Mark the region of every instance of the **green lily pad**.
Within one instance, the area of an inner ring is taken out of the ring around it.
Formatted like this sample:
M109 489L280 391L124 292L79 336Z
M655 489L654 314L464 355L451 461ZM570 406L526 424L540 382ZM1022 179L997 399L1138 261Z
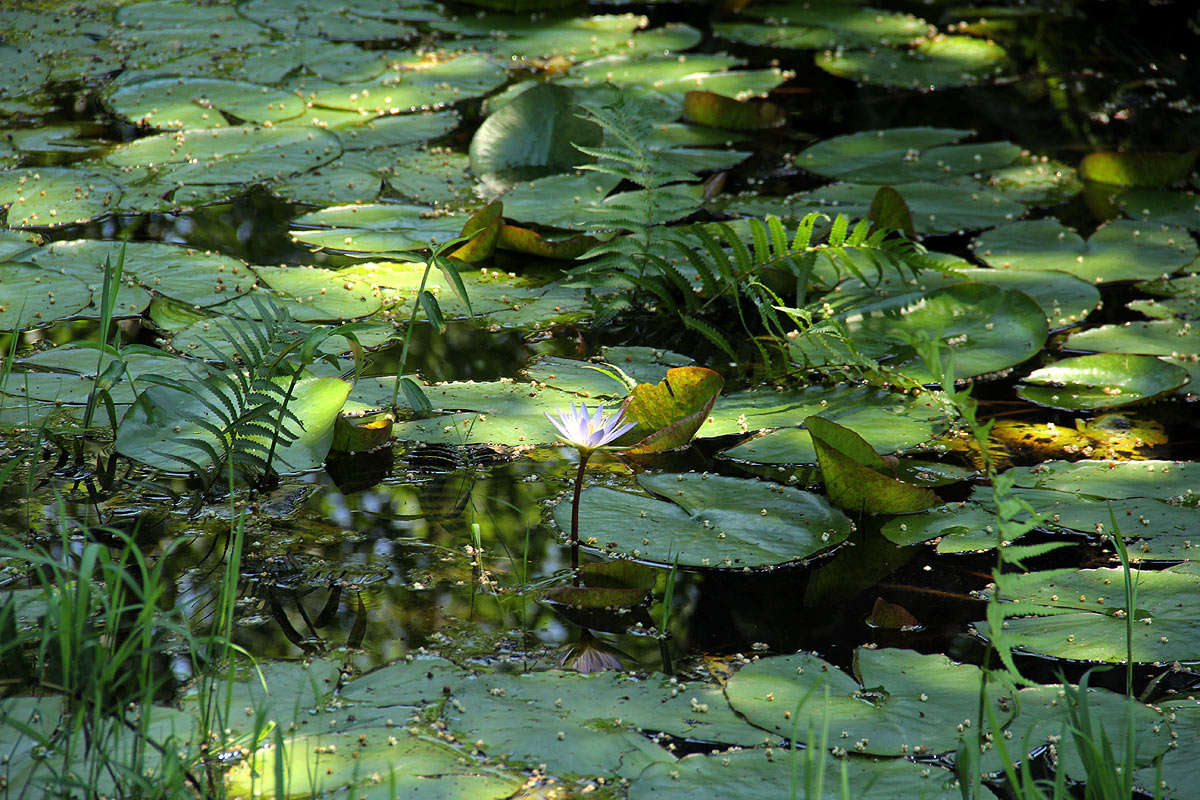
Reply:
M525 374L530 380L585 397L615 398L624 396L629 388L622 374L635 384L655 384L665 379L670 369L690 365L693 359L671 352L645 347L602 347L603 360L596 363L550 356L538 358L527 367Z
M937 495L929 489L907 483L896 477L889 466L864 439L852 430L816 415L805 418L805 427L809 432L816 450L826 491L833 502L840 507L853 513L906 513L926 508L939 502Z
M1014 694L1018 714L1003 732L1010 757L1021 759L1024 753L1032 753L1048 745L1056 747L1057 769L1065 771L1071 780L1085 781L1088 775L1071 730L1070 708L1074 703L1066 689L1059 685L1025 687ZM1124 695L1102 689L1089 688L1086 694L1087 708L1091 729L1082 732L1098 746L1102 735L1108 738L1114 754L1123 759L1128 742L1127 727L1132 720L1135 767L1144 767L1168 750L1172 740L1163 713ZM993 743L982 756L982 772L999 773L1004 767Z
M0 283L4 288L3 298L0 302L0 330L13 331L42 326L56 320L70 317L80 312L92 301L92 290L75 277L21 262L0 262Z
M349 167L342 167L332 164L315 169L311 172L276 183L271 187L274 193L291 202L319 205L336 203L341 204L368 203L377 199L383 187L383 179L379 174Z
M7 131L4 137L8 145L18 152L31 153L83 153L105 147L108 143L99 137L103 134L103 129L89 124L77 123L63 123L59 124L49 124L36 128ZM5 145L0 145L1 151Z
M645 26L647 18L632 14L611 14L586 17L549 16L522 14L481 14L435 20L431 25L434 29L461 38L446 40L445 45L454 48L471 49L517 60L561 58L575 60L630 49L634 38L646 35L638 33L638 28ZM680 42L681 50L695 43L692 36Z
M1018 222L984 233L973 244L976 255L992 266L1001 268L1052 269L1063 271L1095 283L1129 280L1149 280L1175 272L1193 262L1200 252L1194 240L1183 230L1126 220L1115 220L1100 227L1087 241L1052 218Z
M934 382L935 378L921 361L913 356L909 342L934 332L951 348L953 374L958 380L1003 370L1025 361L1041 350L1048 334L1045 315L1037 304L1024 293L981 283L959 283L933 291L893 313L875 314L890 304L881 304L848 318L847 323L852 339L861 351L876 358L892 353L898 357L897 369L906 376L924 383Z
M894 185L918 181L939 181L963 175L969 175L1009 166L1021 155L1020 147L1008 142L953 144L972 134L971 130L925 127L907 127L866 131L827 139L804 150L797 159L797 165L813 173L850 182Z
M884 523L880 531L886 539L902 547L909 546L940 538L936 548L938 553L952 553L991 549L997 545L998 538L993 529L996 523L996 515L994 511L972 503L961 502L947 504L919 513L898 516Z
M257 272L269 287L295 303L297 307L289 308L297 319L308 321L339 321L357 319L372 315L381 308L380 299L370 286L355 280L349 280L338 271L309 267L264 267L256 267Z
M1081 496L1105 499L1116 499L1140 497L1153 498L1187 498L1192 496L1196 484L1200 479L1200 462L1148 460L1140 461L1085 461L1076 462L1054 461L1043 462L1035 468L1013 468L1012 472L1017 486L1032 488L1051 489Z
M595 209L619 182L618 177L594 172L584 172L548 176L514 186L499 196L504 204L505 216L513 220L560 228L585 229L600 221Z
M556 670L521 674L469 673L441 659L422 658L381 668L345 685L344 697L355 704L350 713L360 726L380 717L405 717L415 705L431 704L451 732L493 758L506 754L506 761L541 764L560 775L635 774L654 761L674 761L668 751L643 735L654 732L699 741L748 746L777 743L779 739L746 723L733 713L718 686L670 680L660 676L643 679L613 672L584 675Z
M940 183L921 181L899 184L895 188L910 210L914 230L920 235L956 233L990 228L1010 222L1024 215L1027 206L1012 199L1000 191L968 178ZM863 183L836 183L831 185L781 198L755 198L735 200L728 210L756 215L760 212L781 214L791 219L798 219L814 211L830 214L842 213L854 219L866 218L879 185Z
M1200 550L1200 539L1193 545L1193 532L1200 517L1194 507L1144 497L1112 498L1081 497L1076 493L1040 488L1014 488L1011 495L1027 504L1038 517L1040 529L1100 536L1113 531L1113 520L1127 544L1131 561L1153 560L1192 561ZM920 514L906 515L889 520L882 528L883 535L902 547L938 538L937 553L953 553L989 550L997 545L996 512L990 488L980 486L972 493L971 502L950 503ZM1017 519L1029 519L1024 511Z
M579 400L578 395L553 388L542 389L507 381L447 383L422 387L437 414L428 418L396 421L393 430L397 439L456 445L483 443L518 448L553 444L559 437L545 415ZM394 377L359 379L350 399L369 408L383 408L391 405Z
M465 752L429 736L412 735L405 729L381 725L347 732L324 732L284 737L282 763L286 789L275 787L275 771L278 755L273 744L262 747L232 768L226 777L226 787L232 796L287 798L323 797L334 791L353 787L353 796L367 800L386 800L391 795L433 800L502 800L521 788L525 777L486 766L465 756Z
M230 123L226 115L242 122L276 121L298 116L304 111L304 102L293 93L253 83L197 77L172 76L131 83L119 84L108 96L107 101L114 112L134 122L157 128L196 128L224 126Z
M117 314L141 313L149 301L148 292L166 296L197 308L219 304L250 291L258 277L243 261L226 255L158 242L124 242L105 240L73 240L55 242L30 255L32 261L47 269L55 269L74 276L88 284L98 299L103 288L103 268L106 260L115 266L124 251L123 280L116 306Z
M406 145L413 145L443 136L455 128L459 122L459 115L452 111L444 111L382 116L364 122L355 114L353 123L333 126L346 151L369 150L384 147L396 147Z
M687 91L702 89L737 99L763 96L790 78L791 74L779 68L748 70L732 70L728 68L743 63L738 59L727 55L689 54L676 56L648 56L644 57L612 56L596 59L573 68L559 83L577 88L599 86L611 83L636 98L655 99L673 111L672 119L677 116Z
M340 41L365 41L403 39L412 35L416 30L404 21L403 4L397 4L393 13L376 16L360 13L354 3L324 3L316 7L301 0L248 0L239 5L238 10L241 15L260 24L288 34L302 33Z
M29 253L34 251L37 245L41 243L41 238L37 233L12 230L2 230L0 234L0 259L7 261L20 261Z
M1004 599L1019 603L1025 616L1006 620L1006 635L1014 647L1059 658L1105 662L1123 662L1126 657L1126 627L1122 569L1071 569L1008 575ZM1133 610L1133 661L1140 662L1200 661L1200 625L1192 611L1192 599L1200 589L1200 564L1189 562L1161 571L1140 570L1137 574L1137 608ZM973 625L982 636L988 636L989 625L978 621Z
M480 175L524 168L539 168L549 172L566 171L590 159L574 145L594 147L601 143L604 135L598 125L577 115L571 90L554 84L542 84L529 89L487 117L476 131L470 146L471 169Z
M837 37L835 41L847 47L873 45L899 45L931 35L935 29L924 20L916 16L873 7L849 6L839 2L808 2L771 2L750 4L740 12L744 16L762 19L770 28L784 30L814 28L826 30Z
M144 390L122 420L116 436L116 448L122 454L160 470L177 473L189 471L193 464L205 468L212 465L211 458L205 449L193 444L193 440L205 441L221 450L211 429L223 424L207 403L221 404L214 391L207 389L207 402L175 387L156 385ZM287 409L301 421L295 441L278 443L271 466L278 472L302 472L322 465L331 445L335 421L351 389L351 384L336 378L310 378L299 380ZM250 437L265 445L269 445L269 436ZM193 384L198 391L206 392L203 387Z
M105 161L121 170L142 168L151 164L154 176L160 181L193 185L245 184L270 181L304 172L333 160L341 154L343 146L335 133L314 127L299 128L279 127L236 127L187 129L148 136L116 147L105 156Z
M86 221L111 213L118 205L122 193L121 186L102 173L83 169L62 167L35 167L0 172L0 205L7 207L7 225L12 228L57 227Z
M836 297L841 293L853 294L866 291L895 297L907 293L916 294L963 281L986 283L1025 293L1041 307L1051 328L1076 324L1086 319L1090 313L1100 307L1101 295L1096 286L1067 273L1053 270L1035 270L980 268L952 256L936 253L928 253L930 258L938 260L947 271L926 270L917 275L915 284L896 273L885 273L880 280L867 287L855 278L840 284L832 296Z
M725 395L698 434L705 437L779 428L722 452L725 457L757 463L796 464L816 464L817 455L808 432L796 426L807 416L818 414L855 430L880 452L889 453L911 449L932 440L945 426L946 414L929 396L916 396L865 388L811 386L802 389L781 391L758 389L745 390Z
M399 64L378 79L353 83L342 83L309 78L296 78L285 87L297 91L314 106L377 115L407 113L433 109L489 93L503 83L507 77L506 69L483 56L470 54L444 60Z
M301 227L288 231L294 240L316 247L325 247L333 250L360 253L413 250L427 248L431 242L448 240L458 236L466 217L462 215L445 215L425 206L397 203L375 203L332 206L297 217L292 223Z
M1176 390L1189 382L1190 376L1183 368L1150 356L1124 355L1106 353L1065 359L1030 373L1018 389L1018 395L1037 404L1065 410L1086 410L1118 407L1154 399Z
M1194 782L1196 760L1200 757L1200 706L1194 698L1161 702L1158 706L1167 717L1167 724L1173 736L1172 746L1163 756L1160 773L1157 765L1144 768L1135 773L1135 785L1144 789L1149 795L1178 800L1185 800Z
M762 481L693 473L680 474L640 475L639 484L662 499L595 486L583 491L580 508L580 536L584 543L611 553L652 562L696 568L739 569L780 565L803 560L839 544L849 535L850 522L819 495ZM568 498L555 507L552 517L562 530L570 529L571 504Z
M981 672L975 665L957 664L942 655L924 655L908 650L860 648L854 652L859 681L811 653L763 658L742 668L727 682L726 693L732 707L753 724L788 736L797 729L802 735L828 727L830 740L849 751L877 755L930 755L954 749L967 727L977 720L980 700ZM1013 711L1000 701L1000 687L991 683L988 699L1002 726L1012 717Z
M793 780L805 787L805 755L786 750L757 749L720 754L691 754L673 764L653 764L630 783L629 800L687 800L698 797L735 796L760 800L789 800L796 796ZM810 800L837 800L849 792L851 797L871 797L873 792L881 789L898 797L919 797L928 800L954 800L962 795L951 772L944 769L914 763L903 758L889 759L843 758L825 757L823 761L823 791L818 795L805 793Z
M1044 156L1022 154L1018 160L1005 167L994 168L987 179L988 185L999 190L1011 199L1025 203L1041 205L1050 205L1066 201L1079 194L1083 187L1074 168Z
M1200 229L1200 200L1193 191L1172 191L1142 188L1125 191L1115 197L1114 201L1127 217L1147 223L1180 228L1195 231Z
M815 65L836 76L870 84L930 91L979 83L1003 74L1010 63L1006 50L999 43L967 36L939 35L919 42L914 48L904 50L889 48L864 50L850 49L827 50L816 57Z
M1105 325L1069 335L1064 343L1067 348L1078 350L1115 353L1169 356L1180 358L1189 358L1200 355L1200 329L1195 329L1185 320L1165 319L1146 322L1129 322L1119 325Z
M94 348L80 345L67 345L36 353L19 360L14 365L16 370L9 377L4 389L5 393L40 401L79 404L86 403L98 370L101 374L112 365L114 357L107 353L100 357ZM139 379L142 374L152 373L183 380L193 377L188 362L163 352L142 349L122 354L127 369L122 379L109 390L115 404L132 403L136 392L142 388Z

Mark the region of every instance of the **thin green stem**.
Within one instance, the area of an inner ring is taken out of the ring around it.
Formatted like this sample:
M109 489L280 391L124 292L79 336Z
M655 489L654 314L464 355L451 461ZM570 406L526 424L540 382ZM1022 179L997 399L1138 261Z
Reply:
M579 572L579 511L581 495L586 468L591 452L581 450L579 464L574 487L571 522L570 542L571 550L571 567L575 586L581 586L581 578Z
M426 263L418 289L413 301L413 308L407 324L401 351L400 359L393 388L392 402L391 406L394 412L398 411L398 397L409 348L415 326L417 315L420 309L420 297L423 292L437 254L433 254Z

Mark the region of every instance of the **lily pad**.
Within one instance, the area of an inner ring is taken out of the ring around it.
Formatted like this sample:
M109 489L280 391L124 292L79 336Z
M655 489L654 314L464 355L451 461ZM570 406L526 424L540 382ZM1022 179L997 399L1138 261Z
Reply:
M1152 224L1118 219L1101 226L1087 241L1051 217L1038 220L1017 222L982 234L973 244L976 255L992 266L1001 268L1052 269L1063 271L1095 283L1129 280L1148 280L1173 273L1193 262L1200 251L1188 232Z
M646 18L635 14L611 14L577 17L555 15L501 14L481 14L434 20L431 27L455 37L444 42L446 46L457 49L470 49L518 60L543 60L557 58L572 61L596 57L607 53L639 51L637 40L652 35L655 31L639 32L647 23ZM675 40L666 45L675 49L686 49L697 42L698 32L687 26L671 26Z
M95 348L79 345L67 345L36 353L14 362L15 370L9 377L5 385L4 393L22 396L32 400L73 404L85 404L98 371L102 375L111 365L115 357L107 353L100 357ZM166 353L143 348L125 352L123 358L126 368L122 379L108 390L115 404L131 403L142 385L137 381L142 374L153 373L183 380L193 377L189 362Z
M1135 774L1135 784L1151 795L1178 800L1184 800L1190 791L1195 774L1195 764L1200 755L1200 704L1194 698L1161 702L1158 706L1167 717L1167 723L1173 738L1172 746L1163 756L1160 773L1157 765L1143 768Z
M860 350L877 358L889 354L898 356L897 370L922 384L936 381L926 365L913 355L909 343L933 332L951 348L953 375L958 380L1007 369L1026 360L1040 351L1048 335L1046 319L1040 307L1024 293L981 283L959 283L933 291L891 313L875 314L887 307L887 303L847 318L847 325L852 338Z
M969 36L939 35L922 41L910 49L881 48L868 50L846 49L828 50L818 55L815 61L817 66L836 76L869 84L931 91L979 83L1004 73L1010 63L1006 50L998 43Z
M35 167L0 172L0 203L8 208L7 225L13 228L57 227L86 221L109 214L117 207L122 193L120 186L110 178L100 173L83 169L63 167Z
M1085 781L1088 775L1071 730L1071 707L1079 705L1068 693L1071 689L1058 685L1025 687L1014 694L1018 712L1004 733L1010 756L1020 760L1023 752L1032 753L1048 745L1055 746L1056 766L1074 780ZM1132 722L1134 730L1133 741L1135 766L1144 767L1168 750L1172 740L1164 713L1126 696L1102 689L1090 688L1086 691L1087 713L1092 728L1081 732L1099 747L1102 735L1111 743L1112 753L1123 759L1129 740L1127 735L1128 725ZM995 746L991 745L982 756L982 771L996 773L1005 767L997 756Z
M853 513L906 513L926 508L939 502L937 495L930 490L907 483L896 477L889 466L863 438L850 429L819 416L809 416L804 421L816 449L826 490L831 500L840 507Z
M580 508L580 540L609 553L653 562L697 568L740 569L780 565L803 560L839 544L849 535L850 522L819 495L763 481L693 473L680 474L640 475L637 481L657 498L599 487L583 491ZM568 530L571 504L568 498L555 507L553 517L561 529Z
M940 182L920 181L898 184L895 188L910 210L914 230L920 235L958 233L996 227L1020 218L1027 210L1025 205L1012 199L1002 192L969 178ZM879 185L864 183L836 183L831 185L781 198L774 202L768 198L754 198L749 201L735 200L728 209L739 213L777 213L794 220L814 211L845 214L855 219L866 218Z
M74 277L20 262L0 262L0 283L4 288L3 298L0 302L0 331L14 331L37 327L78 314L91 302L92 291L86 284Z
M1147 223L1187 229L1193 231L1200 230L1200 200L1193 191L1172 191L1142 188L1125 191L1115 197L1114 201L1129 218Z
M1187 371L1180 367L1150 356L1107 354L1099 354L1065 359L1032 372L1018 389L1018 395L1037 404L1065 410L1086 410L1117 407L1155 399L1176 390L1191 381Z
M817 455L808 432L798 427L806 416L818 414L855 430L879 452L888 453L912 449L933 439L945 426L946 416L940 405L928 396L910 396L903 393L864 388L811 386L803 389L779 391L759 389L745 390L726 394L698 435L707 437L779 428L724 451L726 457L757 463L796 464L816 464Z
M285 87L297 91L309 102L318 107L358 112L373 115L409 113L434 109L489 93L505 81L507 74L503 67L481 55L470 54L442 60L431 59L415 63L398 64L378 79L353 83L342 83L309 78L297 78Z
M785 750L757 749L720 754L691 754L673 764L653 764L631 782L629 789L629 800L682 800L710 796L735 796L760 800L789 800L796 796L794 780L805 786L805 755ZM902 758L891 759L843 758L825 757L823 761L823 790L818 796L809 791L804 796L810 800L838 800L848 791L852 797L871 797L873 792L882 790L897 797L919 797L928 800L954 800L962 795L951 772L940 768L917 764Z
M814 28L824 30L837 37L835 41L846 46L887 45L901 45L929 35L935 30L928 22L916 16L873 7L849 6L839 2L796 2L774 2L750 4L742 11L742 15L764 20L764 27L781 30ZM806 50L813 45L802 45Z
M1200 328L1193 328L1186 320L1164 319L1145 322L1129 322L1119 325L1105 325L1069 335L1064 345L1069 349L1100 352L1169 356L1180 358L1190 358L1200 356Z
M428 248L431 242L448 240L458 236L466 217L445 215L426 206L398 203L369 203L332 206L300 216L292 224L300 226L289 231L293 239L313 246L358 253L414 250Z
M1052 489L1087 497L1114 499L1141 497L1152 498L1186 498L1191 497L1200 478L1200 462L1151 460L1133 461L1084 461L1075 462L1057 461L1044 462L1035 468L1015 468L1011 471L1018 486L1032 488Z
M270 287L291 302L288 307L294 318L306 321L345 321L369 316L380 309L381 301L369 285L347 278L337 271L311 267L264 267L255 268L257 272Z
M97 299L102 291L105 262L116 265L124 252L123 277L116 308L119 315L139 313L145 309L151 293L163 295L197 308L210 306L225 302L247 292L254 286L257 276L245 262L227 255L159 242L125 242L105 240L72 240L55 242L29 255L31 260L44 268L57 270L76 277L88 284Z
M414 706L430 703L450 730L491 757L507 756L506 760L534 764L542 763L559 775L635 774L654 761L674 761L673 756L644 735L656 732L693 740L734 745L778 744L778 738L746 723L734 714L717 686L674 681L659 676L643 679L612 672L582 675L557 670L522 674L469 673L441 659L422 658L382 668L345 685L344 697L357 705L349 712L363 725L373 718L406 716Z
M283 739L284 755L280 755L272 743L262 747L231 769L224 781L232 797L306 798L322 796L352 786L354 796L366 800L385 800L389 794L431 800L502 800L521 788L524 776L505 772L469 759L464 752L430 736L413 735L405 729L382 725L345 732L324 732L289 736ZM285 788L276 787L276 763L282 764Z
M604 135L598 125L577 115L571 90L561 86L542 84L527 90L486 118L480 125L471 141L470 152L472 170L481 175L527 168L539 168L546 172L560 172L569 170L591 159L577 149L575 144L593 148L601 143Z
M244 184L271 181L303 172L334 160L342 153L341 143L335 133L313 127L304 128L239 126L235 127L186 129L149 136L117 146L104 157L106 162L123 170L151 167L152 174L160 181L178 184L203 185Z
M514 220L554 227L583 229L598 222L598 216L594 209L620 181L617 177L593 172L553 175L518 184L501 195L506 217Z
M293 93L258 84L198 77L173 76L118 85L108 96L108 102L114 112L134 122L157 128L198 128L230 125L230 118L239 122L277 121L299 116L304 110L303 100Z
M974 132L962 129L922 127L905 127L865 131L824 140L803 151L797 159L797 165L813 173L850 182L894 185L918 181L935 181L992 170L1010 165L1021 155L1020 147L1008 142L954 144Z
M849 751L877 755L930 755L954 749L968 726L977 720L980 700L981 672L975 665L957 664L943 655L924 655L908 650L860 648L854 652L858 680L810 653L764 658L743 667L729 680L725 691L733 708L754 724L781 734L820 732L827 726L830 740ZM992 683L987 698L1002 726L1011 718L1014 711L1001 701L999 685Z
M156 385L144 390L122 420L116 436L116 448L122 454L160 470L177 473L189 471L194 464L204 468L212 465L208 451L192 442L203 441L221 451L212 429L222 427L221 419L208 404L222 404L216 393L193 383L196 390L209 395L204 399L170 386ZM351 384L336 378L309 378L300 380L295 386L288 409L300 422L298 434L294 441L278 444L270 467L281 473L306 471L322 465L331 445L335 421L351 389ZM269 445L269 436L254 436L255 441Z
M1193 599L1200 588L1200 563L1189 562L1161 571L1138 571L1137 576L1137 608L1130 611L1124 608L1122 569L1072 569L1007 575L1004 599L1020 603L1024 613L1034 615L1007 619L1005 633L1014 647L1059 658L1116 663L1126 659L1126 614L1132 613L1134 619L1132 643L1134 661L1159 663L1200 661L1200 625L1193 612ZM989 628L986 622L975 622L974 627L986 638Z

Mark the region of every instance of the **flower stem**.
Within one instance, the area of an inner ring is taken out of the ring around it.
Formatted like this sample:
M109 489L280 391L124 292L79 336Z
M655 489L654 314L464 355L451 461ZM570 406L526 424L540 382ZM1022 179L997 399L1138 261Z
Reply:
M579 511L582 487L587 464L591 452L581 451L579 464L574 489L571 523L570 543L571 547L571 564L574 586L581 586L581 577L579 573Z

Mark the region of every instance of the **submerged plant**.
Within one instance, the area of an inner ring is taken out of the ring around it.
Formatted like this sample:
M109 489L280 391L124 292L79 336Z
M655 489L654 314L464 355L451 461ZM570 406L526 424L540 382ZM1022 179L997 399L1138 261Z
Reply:
M564 438L565 442L578 450L580 459L574 487L570 535L572 571L578 586L579 548L578 525L580 499L583 481L588 461L593 452L615 440L638 425L635 421L625 422L625 408L623 407L610 417L605 417L603 402L592 413L584 403L577 408L573 402L569 411L560 410L557 420L547 412L546 416Z

